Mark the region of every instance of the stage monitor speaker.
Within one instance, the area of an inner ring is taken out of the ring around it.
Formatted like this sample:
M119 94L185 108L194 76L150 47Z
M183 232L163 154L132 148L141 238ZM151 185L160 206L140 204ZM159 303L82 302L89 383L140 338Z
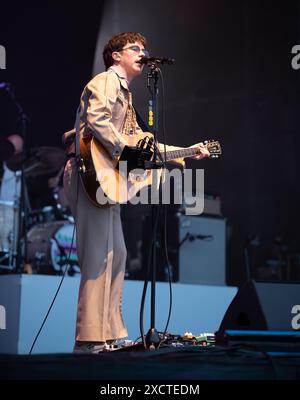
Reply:
M262 282L248 281L241 287L229 306L222 320L218 333L222 334L227 330L253 330L276 331L293 331L292 320L295 316L292 312L293 305L300 304L300 284L295 283L267 282Z

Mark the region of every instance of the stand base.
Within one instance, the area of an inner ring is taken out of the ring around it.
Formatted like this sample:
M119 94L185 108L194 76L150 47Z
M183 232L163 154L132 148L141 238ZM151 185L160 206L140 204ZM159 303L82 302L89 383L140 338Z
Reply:
M151 350L155 350L158 346L160 342L160 338L158 333L156 329L151 327L146 336L146 344L148 349Z

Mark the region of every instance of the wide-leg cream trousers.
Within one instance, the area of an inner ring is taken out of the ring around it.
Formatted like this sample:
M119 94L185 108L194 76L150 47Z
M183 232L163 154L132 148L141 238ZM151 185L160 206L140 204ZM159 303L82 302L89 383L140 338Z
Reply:
M67 161L64 173L64 187L76 225L76 241L78 258L81 271L81 277L78 300L76 331L76 341L103 341L122 338L128 335L122 317L122 311L121 307L126 258L126 251L121 222L119 205L103 208L95 207L87 197L79 179L74 159Z

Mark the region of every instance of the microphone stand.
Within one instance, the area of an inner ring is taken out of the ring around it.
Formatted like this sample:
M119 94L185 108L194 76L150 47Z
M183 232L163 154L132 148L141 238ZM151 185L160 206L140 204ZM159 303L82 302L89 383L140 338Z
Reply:
M157 162L157 144L158 122L158 85L159 69L156 62L154 61L149 63L150 65L150 69L147 75L147 87L149 90L151 95L151 99L149 102L149 126L152 127L152 131L154 139L154 148L153 161L151 164L153 169L152 172L152 184L151 191L153 187L158 188L160 187L160 182L158 182L158 176L157 169L162 167L163 164ZM159 346L160 340L157 330L155 328L155 307L156 285L156 278L157 256L156 252L157 246L157 224L155 224L155 217L158 218L159 210L154 203L151 207L152 220L152 224L155 228L153 234L152 249L150 249L150 257L152 254L151 283L151 303L150 328L145 339L147 348L152 350ZM158 196L159 194L159 188L158 190ZM152 83L153 89L151 87Z

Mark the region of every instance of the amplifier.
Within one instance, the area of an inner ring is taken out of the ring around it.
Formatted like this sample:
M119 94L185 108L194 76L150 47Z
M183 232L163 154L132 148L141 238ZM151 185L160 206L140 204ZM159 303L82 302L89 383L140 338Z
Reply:
M168 256L171 267L171 275L172 281L195 284L226 285L226 257L225 242L226 220L223 218L216 218L205 216L187 216L177 212L168 214L167 225ZM168 271L164 245L163 225L161 221L157 236L157 280L168 281ZM142 260L143 270L145 271L148 263L149 245L152 239L153 227L149 217L145 217L143 224L143 233ZM163 216L159 219L163 222Z
M226 248L225 244L226 228L226 222L224 218L213 218L202 216L180 216L178 222L178 228L179 244L178 248L179 268L179 281L183 283L196 283L218 285L226 285Z

